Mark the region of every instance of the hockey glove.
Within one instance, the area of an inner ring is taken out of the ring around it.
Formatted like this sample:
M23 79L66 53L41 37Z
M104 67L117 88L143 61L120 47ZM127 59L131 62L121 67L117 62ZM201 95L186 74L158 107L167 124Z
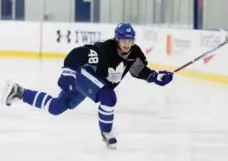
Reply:
M76 73L77 72L69 68L62 68L62 73L58 81L58 85L61 89L65 91L69 91L69 90L71 91L75 89Z
M173 79L173 74L175 73L166 71L160 71L158 72L154 71L148 80L149 83L155 82L154 83L160 86L164 86L171 82Z

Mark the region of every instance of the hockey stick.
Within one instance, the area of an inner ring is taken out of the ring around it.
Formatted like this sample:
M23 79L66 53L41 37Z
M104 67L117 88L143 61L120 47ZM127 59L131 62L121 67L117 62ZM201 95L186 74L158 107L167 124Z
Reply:
M183 65L179 67L173 71L175 73L180 71L192 64L204 57L220 48L228 43L228 38L226 35L224 42L221 43L212 49L206 52L192 60Z

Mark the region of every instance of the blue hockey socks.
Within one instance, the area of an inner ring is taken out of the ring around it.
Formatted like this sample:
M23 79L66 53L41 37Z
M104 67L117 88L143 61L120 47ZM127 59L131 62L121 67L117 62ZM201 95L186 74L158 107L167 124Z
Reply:
M34 91L30 90L26 90L23 97L23 102L25 102L32 106L43 109L49 105L52 100L52 97L49 95L43 92Z
M109 132L113 129L112 128L114 117L114 108L117 101L116 95L115 93L112 89L108 88L104 88L99 92L98 97L97 97L100 102L100 105L98 109L99 123L100 130L103 132Z
M76 91L72 92L66 92L62 91L59 96L60 97L54 98L52 97L46 93L42 92L34 91L30 90L26 90L23 97L23 102L27 103L32 106L49 111L49 113L53 114L54 115L58 115L66 111L66 110L75 108L78 105L86 98Z

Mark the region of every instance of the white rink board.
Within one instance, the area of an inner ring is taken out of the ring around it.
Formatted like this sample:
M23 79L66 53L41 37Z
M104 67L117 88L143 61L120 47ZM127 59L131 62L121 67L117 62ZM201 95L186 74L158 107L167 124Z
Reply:
M73 24L63 23L44 23L43 26L43 30L42 34L43 39L42 40L43 52L65 53L66 53L73 48L76 47L86 44L91 44L96 42L97 41L103 41L114 37L114 33L115 25L109 24L97 24L77 23ZM137 31L136 35L137 35L136 43L141 44L139 45L143 47L150 46L153 44L153 41L144 41L144 29L138 26L135 26L136 31ZM56 41L60 37L60 42Z
M14 21L0 21L0 50L5 51L27 51L38 52L40 51L41 41L41 30L40 23L35 22L31 23L20 22Z
M50 53L54 55L62 54L66 54L73 48L88 43L93 43L97 41L102 41L106 39L114 37L114 29L116 25L110 24L75 23L55 23L45 22L42 24L34 22L16 22L0 21L0 35L1 33L0 41L1 43L0 48L0 52L7 51L19 52L19 51L43 53L42 54L44 58L46 53ZM217 31L199 31L179 29L163 29L147 26L141 26L135 25L134 27L136 31L136 42L142 49L145 53L148 49L152 50L146 54L149 62L164 65L177 67L201 54L217 45L224 40L224 34ZM228 55L228 45L215 52L216 56L208 63L206 64L200 61L188 67L188 69L193 69L198 71L223 75L228 75L227 65ZM170 54L167 54L167 38L169 36L171 50Z

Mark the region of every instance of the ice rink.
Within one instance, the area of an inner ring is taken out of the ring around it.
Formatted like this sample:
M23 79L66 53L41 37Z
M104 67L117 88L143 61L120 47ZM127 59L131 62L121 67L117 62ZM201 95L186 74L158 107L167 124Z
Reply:
M101 140L98 126L97 109L98 104L95 104L88 99L75 109L58 116L53 116L44 111L35 108L19 102L8 108L0 108L0 160L5 161L109 161L213 161L228 161L228 86L222 85L176 76L174 81L170 85L165 87L161 87L138 80L128 76L117 89L118 99L118 103L116 109L114 129L118 140L118 150L109 150ZM24 86L24 87L47 92L54 96L58 94L57 80L61 70L62 60L57 60L53 61L47 60L42 61L17 59L19 60L5 59L0 59L0 65L1 71L0 88L2 94L5 81L10 78Z

